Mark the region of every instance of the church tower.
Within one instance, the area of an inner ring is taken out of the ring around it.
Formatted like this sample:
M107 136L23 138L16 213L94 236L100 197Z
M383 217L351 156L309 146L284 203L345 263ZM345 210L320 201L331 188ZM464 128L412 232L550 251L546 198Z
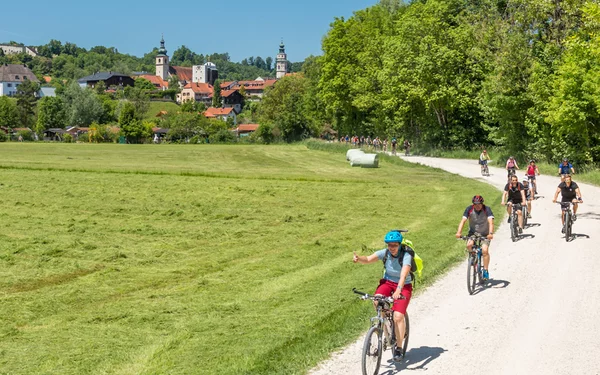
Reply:
M164 35L161 39L158 54L156 57L156 76L162 77L161 78L166 81L168 79L169 65L169 59L167 55L167 51L165 47Z
M279 53L277 54L276 61L276 78L279 79L285 76L287 72L288 68L287 54L285 52L285 47L282 40L280 44L279 49Z

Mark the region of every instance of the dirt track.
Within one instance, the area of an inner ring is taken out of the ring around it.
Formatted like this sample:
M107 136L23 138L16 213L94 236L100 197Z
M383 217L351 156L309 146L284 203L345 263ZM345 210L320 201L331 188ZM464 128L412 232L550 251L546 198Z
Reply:
M466 291L466 260L412 300L409 309L411 332L409 347L405 361L400 364L392 363L390 350L384 353L380 374L393 374L400 372L453 375L484 374L585 374L600 375L600 188L580 183L584 204L579 207L578 219L572 228L577 237L568 244L560 232L560 207L550 201L559 182L559 177L539 176L539 192L542 197L533 203L531 226L525 230L521 239L513 244L510 238L508 224L496 221L496 234L490 248L491 258L490 272L491 286L471 296ZM482 178L476 161L412 157L405 160L444 169L450 172L487 181L500 189L504 187L507 175L503 169L490 168L491 177ZM312 375L333 374L361 374L360 360L363 338L361 338L308 373ZM456 225L460 220L462 212L456 212ZM517 176L525 175L522 169Z

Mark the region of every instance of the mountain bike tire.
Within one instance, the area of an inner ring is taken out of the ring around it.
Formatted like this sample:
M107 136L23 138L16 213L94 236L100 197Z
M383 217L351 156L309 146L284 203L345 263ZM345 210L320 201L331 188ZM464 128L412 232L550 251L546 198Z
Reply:
M405 321L405 333L404 338L402 344L402 355L404 358L408 347L410 329L408 312L406 313L404 317Z
M572 222L571 213L568 211L566 211L565 214L565 238L566 242L569 242L571 238L572 230Z
M471 295L474 293L477 281L477 263L478 265L477 258L473 255L469 255L468 259L467 280L467 286L469 294Z
M516 242L518 237L518 215L515 215L511 214L511 236L512 242ZM514 212L514 207L513 210Z
M372 326L366 335L362 353L362 375L377 375L381 362L382 352L383 350L381 332L377 326Z

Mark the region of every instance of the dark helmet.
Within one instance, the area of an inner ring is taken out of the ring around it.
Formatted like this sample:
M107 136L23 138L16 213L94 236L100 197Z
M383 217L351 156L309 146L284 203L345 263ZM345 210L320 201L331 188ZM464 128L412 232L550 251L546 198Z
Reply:
M535 161L536 160L533 159L529 160L529 163L535 163Z
M509 159L514 159L514 156L510 156Z
M568 162L568 158L564 157L566 158L563 158L563 162Z
M484 198L480 195L475 195L472 199L472 203L475 204L483 204L484 202Z

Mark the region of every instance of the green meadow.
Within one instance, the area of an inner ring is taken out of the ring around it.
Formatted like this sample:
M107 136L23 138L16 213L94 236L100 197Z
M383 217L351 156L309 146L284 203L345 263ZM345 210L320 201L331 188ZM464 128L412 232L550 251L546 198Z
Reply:
M355 298L352 287L372 292L381 274L382 266L352 264L352 250L366 254L383 247L382 237L391 228L406 228L425 264L424 276L416 288L424 287L464 256L462 244L453 237L463 211L474 194L483 194L501 219L500 193L486 184L390 158L383 158L378 169L351 168L343 153L309 149L306 145L257 146L209 145L18 144L8 142L0 145L0 374L302 374L337 349L357 338L368 327L373 308Z

